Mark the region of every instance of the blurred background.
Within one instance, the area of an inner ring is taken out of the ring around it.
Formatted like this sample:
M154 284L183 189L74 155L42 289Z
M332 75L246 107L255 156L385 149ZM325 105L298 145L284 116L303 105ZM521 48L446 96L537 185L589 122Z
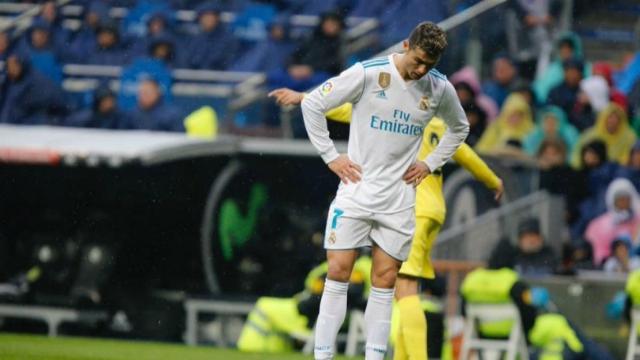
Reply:
M472 127L467 141L504 181L506 193L498 204L490 191L452 162L444 168L448 216L433 252L442 288L436 295L444 305L449 339L460 335L459 283L466 272L498 258L531 284L545 288L557 310L620 359L625 354L628 331L623 312L625 280L640 263L640 2L633 0L322 0L216 0L15 1L0 1L0 332L156 340L234 347L253 303L262 296L290 298L306 289L309 272L325 259L322 244L326 212L338 183L308 142L298 107L280 107L266 94L280 86L307 92L354 63L393 52L419 21L433 21L447 30L449 46L437 67L454 85ZM522 239L521 225L532 218L537 220L538 243L530 247ZM329 122L330 132L344 150L349 125ZM301 350L305 340L290 334L295 341L291 348Z

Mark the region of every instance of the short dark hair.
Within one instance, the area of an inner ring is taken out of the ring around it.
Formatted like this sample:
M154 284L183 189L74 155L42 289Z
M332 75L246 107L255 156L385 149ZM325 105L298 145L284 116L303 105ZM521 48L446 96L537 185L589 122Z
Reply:
M427 53L429 56L439 58L447 46L446 34L442 28L431 22L422 22L417 25L411 33L408 40L410 49L419 48Z

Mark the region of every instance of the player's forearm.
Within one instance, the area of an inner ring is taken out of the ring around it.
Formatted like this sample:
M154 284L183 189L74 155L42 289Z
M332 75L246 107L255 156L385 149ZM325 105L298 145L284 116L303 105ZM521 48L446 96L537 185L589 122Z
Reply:
M325 117L326 108L321 101L311 94L305 96L301 104L302 113L303 113L304 124L310 140L326 164L336 159L339 155L332 140L330 138Z
M489 167L468 145L463 143L453 156L453 159L461 166L472 174L474 178L483 183L488 189L496 189L500 183L500 179Z
M438 145L424 160L428 167L433 172L443 166L454 154L466 138L469 132L469 127L468 123L458 123L455 128L449 127L446 131Z

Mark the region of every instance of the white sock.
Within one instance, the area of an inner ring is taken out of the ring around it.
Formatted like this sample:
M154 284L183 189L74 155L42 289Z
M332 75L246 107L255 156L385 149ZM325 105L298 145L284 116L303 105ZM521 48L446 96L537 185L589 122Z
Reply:
M325 284L320 304L319 314L316 322L315 331L315 338L314 355L316 360L321 360L332 359L335 353L335 346L337 334L345 318L347 306L347 302L348 282L345 283L331 280L327 278Z
M383 360L386 352L391 323L392 303L394 293L394 289L384 289L371 287L367 305L364 316L367 336L365 358L367 360Z

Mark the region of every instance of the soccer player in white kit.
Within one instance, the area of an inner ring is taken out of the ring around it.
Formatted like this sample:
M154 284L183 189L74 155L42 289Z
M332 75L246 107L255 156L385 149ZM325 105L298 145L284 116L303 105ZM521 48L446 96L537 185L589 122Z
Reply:
M304 122L310 139L327 165L341 180L336 196L329 210L324 242L329 266L316 326L314 355L316 359L332 359L335 352L335 339L345 317L348 283L359 247L372 246L372 285L365 313L367 335L366 348L366 360L383 359L387 349L394 287L399 268L408 255L414 230L415 187L429 174L439 169L453 154L468 134L469 126L455 90L442 74L433 69L447 45L445 32L433 23L423 22L416 27L404 43L404 53L357 63L337 76L327 81L305 97L302 103ZM329 136L324 113L346 102L354 103L347 154L339 154ZM416 159L425 126L435 116L442 118L448 127L438 146L424 159Z

